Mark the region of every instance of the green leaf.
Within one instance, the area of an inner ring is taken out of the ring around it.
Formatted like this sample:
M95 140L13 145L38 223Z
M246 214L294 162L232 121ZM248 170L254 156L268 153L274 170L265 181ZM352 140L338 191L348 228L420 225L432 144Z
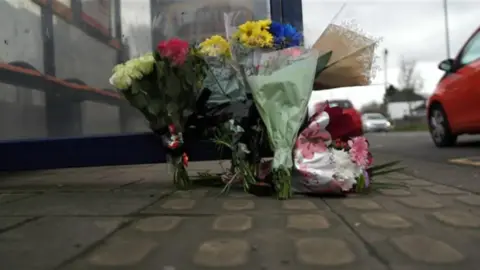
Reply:
M184 77L184 81L190 86L194 85L195 81L195 75L196 77L194 66L192 62L193 61L187 61L185 64L184 68L182 68L183 73Z
M156 50L154 50L153 53L154 58L157 62L160 61L161 61L161 57L158 51Z
M135 95L141 92L143 92L141 83L139 81L135 80L132 81L131 92L134 96Z
M135 107L139 109L143 109L147 107L149 103L148 100L147 96L140 92L140 93L137 94L132 96L132 97L130 100L131 104Z
M175 102L171 102L167 104L166 108L168 113L171 114L176 114L174 115L178 114L179 107L178 106Z
M318 57L316 69L315 76L316 79L325 68L329 61L331 57L333 52L331 51L330 51L326 53L319 57Z
M177 76L176 74L172 73L167 77L165 78L166 82L166 87L165 91L166 91L168 96L176 100L179 96L181 91L183 88L181 82L181 81Z
M373 176L373 177L381 175L389 174L395 172L399 172L405 170L405 169L403 166L402 168L398 168L382 171L378 171L372 172Z
M356 186L355 188L358 193L362 191L364 188L365 184L365 180L364 175L360 175L357 181Z
M373 166L369 168L372 172L373 172L383 169L391 167L396 165L400 163L402 161L395 161L391 162L385 163L382 164Z
M164 66L165 68L165 63L161 61L158 61L155 63L156 67L155 69L157 74L157 80L159 90L164 88L164 83L163 83L165 79L165 71Z
M162 111L163 107L163 102L160 100L151 100L149 104L148 105L147 109L151 114L156 115L157 115Z
M409 186L407 184L403 183L389 183L375 182L371 184L377 188L381 188L396 187L402 187L409 188Z
M371 185L372 190L377 191L383 189L403 189L407 190L410 188L407 186L409 185L397 183L399 184L391 183L387 183L389 184L384 183L380 183L376 182Z

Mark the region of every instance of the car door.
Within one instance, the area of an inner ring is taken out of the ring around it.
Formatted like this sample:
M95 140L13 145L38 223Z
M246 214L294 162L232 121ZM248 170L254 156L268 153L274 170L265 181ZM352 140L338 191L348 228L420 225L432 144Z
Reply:
M457 59L457 69L455 73L459 76L458 86L458 91L457 93L462 106L461 115L461 123L464 128L477 130L480 129L480 28L470 39L463 48Z

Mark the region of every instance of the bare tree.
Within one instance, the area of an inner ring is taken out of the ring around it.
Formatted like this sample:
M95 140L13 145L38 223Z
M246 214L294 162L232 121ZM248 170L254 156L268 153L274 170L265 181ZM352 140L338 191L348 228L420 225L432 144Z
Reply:
M412 102L413 102L417 92L423 89L424 81L416 69L416 60L410 60L402 59L400 63L400 67L399 82L400 91L404 91L405 96L407 100L409 108L409 115L412 115Z

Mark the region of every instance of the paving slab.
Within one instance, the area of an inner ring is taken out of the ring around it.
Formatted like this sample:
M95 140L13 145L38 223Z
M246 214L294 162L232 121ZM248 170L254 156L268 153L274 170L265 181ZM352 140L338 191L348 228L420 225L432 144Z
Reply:
M39 194L37 193L26 192L24 193L0 193L0 205L5 203L9 203L15 201L16 201L30 197L37 195Z
M13 228L35 218L36 217L0 217L0 232L2 232Z
M100 240L116 229L126 220L122 218L86 218L66 217L64 218L45 218L33 221L15 229L0 234L0 260L2 265L2 269L18 269L41 270L53 269L62 263L87 249L93 244Z
M373 195L361 196L361 200L366 200L379 205L379 209L362 209L351 207L342 202L336 200L326 199L326 203L343 219L348 226L354 230L355 234L371 247L376 254L394 266L392 269L440 269L475 269L475 264L480 263L476 250L480 247L480 218L478 210L460 202L458 198L474 198L472 193L465 196L466 192L448 189L449 192L438 192L444 195L432 194L431 190L425 190L425 185L414 185L409 188L410 195L393 196L373 194ZM347 198L346 201L357 200L356 198ZM438 189L444 191L448 188L442 187Z
M125 185L110 178L101 189L89 184L66 190L47 189L39 195L18 186L17 194L2 192L15 197L0 197L0 260L4 269L62 270L201 269L277 269L399 270L456 269L477 270L480 263L480 201L479 196L459 189L400 174L381 180L407 184L406 189L387 189L368 195L350 195L345 198L327 198L296 196L292 200L280 201L273 198L257 197L237 191L220 196L218 188L197 188L190 191L175 191L167 184L168 174L161 180L152 177L161 173L161 166L143 166L139 168L131 167L112 167L86 171L85 176L98 173L112 178L122 176L124 180L134 177L142 179ZM57 177L42 184L46 187L63 183L57 171L42 172L42 177ZM205 168L197 164L198 170Z
M194 200L190 199L167 198L157 203L166 207L154 207L145 211L156 215L139 219L110 238L100 247L63 269L170 269L211 269L215 268L226 269L316 269L320 267L340 269L346 269L355 265L356 269L374 270L387 269L379 260L370 254L364 245L342 221L333 213L327 210L321 200L317 199L312 200L301 197L291 201L304 208L292 210L290 204L270 198L254 199L255 207L227 209L223 206L237 200L236 198L224 198L208 197L208 193L204 197L194 199L197 203L193 206L186 201L176 204L168 203L174 200Z
M159 191L155 192L153 191L147 194L137 194L139 193L130 194L111 192L90 192L68 193L47 193L18 201L12 202L4 206L0 207L0 216L37 216L60 215L66 216L91 215L116 216L127 215L136 211L154 202L157 198L161 197L163 193Z

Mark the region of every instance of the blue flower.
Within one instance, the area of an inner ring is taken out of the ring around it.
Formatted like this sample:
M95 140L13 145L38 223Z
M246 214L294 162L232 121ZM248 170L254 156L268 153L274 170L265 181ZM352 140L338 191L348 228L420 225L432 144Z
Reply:
M285 24L284 27L285 44L287 48L290 47L294 46L298 46L301 44L303 36L300 32L297 31L295 27L290 24Z
M295 27L290 24L282 24L278 22L272 22L270 28L270 32L274 38L274 43L275 47L282 49L301 45L302 39L303 39L303 35L297 31Z
M277 46L281 44L284 39L284 25L278 22L272 21L272 22L269 29L270 33L273 35L274 39L274 44Z

